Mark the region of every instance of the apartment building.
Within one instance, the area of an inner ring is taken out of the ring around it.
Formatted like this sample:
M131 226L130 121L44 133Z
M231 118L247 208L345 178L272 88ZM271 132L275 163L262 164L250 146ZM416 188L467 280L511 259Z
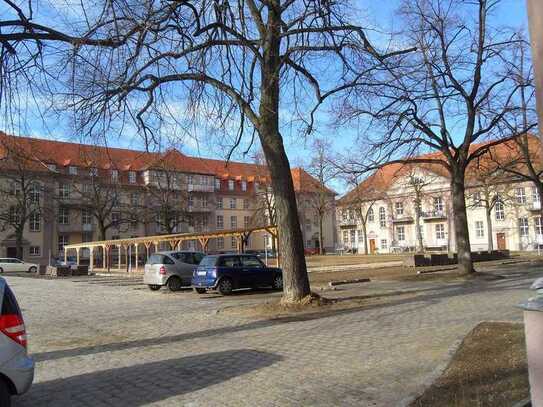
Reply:
M386 253L418 250L421 246L425 250L455 251L456 247L450 183L448 173L440 165L394 163L383 166L337 201L337 218L339 246L348 251L375 253ZM466 203L471 247L473 251L493 249L528 250L537 250L543 247L543 230L541 222L541 202L534 184L524 179L499 170L489 171L488 165L481 167L481 161L469 165L466 177ZM529 148L540 150L539 142L534 137ZM506 147L499 147L503 153L502 160L509 153Z
M0 204L0 256L16 256L16 226L22 214L32 212L25 219L22 236L23 258L46 265L51 257L62 256L65 245L90 241L154 235L168 233L201 232L261 226L269 223L273 202L270 198L269 175L265 166L253 164L190 157L174 149L159 153L12 136L0 133L0 191L4 195ZM310 202L320 192L318 182L300 167L292 170L298 202ZM302 225L305 244L312 249L320 244L314 220L314 207L300 205L300 219L312 221L310 226ZM333 191L325 190L331 202L323 223L323 240L326 247L333 248L335 244L335 212ZM217 238L209 241L208 252L237 250L237 240ZM247 249L259 250L272 245L271 239L263 234L250 236ZM196 242L185 247L198 248Z

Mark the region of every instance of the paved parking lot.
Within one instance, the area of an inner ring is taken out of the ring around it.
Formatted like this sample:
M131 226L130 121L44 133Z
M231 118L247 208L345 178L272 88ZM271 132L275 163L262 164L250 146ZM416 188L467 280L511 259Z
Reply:
M217 313L222 307L258 302L275 294L265 292L247 293L229 297L199 296L189 291L174 293L165 291L151 292L137 281L105 278L53 280L6 276L19 300L28 327L30 350L37 362L36 380L30 392L15 400L15 406L210 406L329 406L333 405L374 406L399 406L424 388L445 364L453 346L479 322L485 320L520 320L523 314L513 306L531 293L526 289L533 279L543 274L536 267L512 265L507 279L499 281L443 284L383 282L349 286L346 290L329 294L351 296L383 288L402 288L418 290L416 297L391 299L391 303L312 316L291 317L285 320L254 320Z

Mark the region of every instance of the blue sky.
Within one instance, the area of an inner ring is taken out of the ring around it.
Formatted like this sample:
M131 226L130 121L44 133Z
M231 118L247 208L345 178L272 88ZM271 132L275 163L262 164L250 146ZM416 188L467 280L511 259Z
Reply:
M66 119L61 116L51 115L30 105L28 111L23 115L25 119L18 123L15 131L21 134L66 140L79 140L71 133ZM361 26L370 27L387 32L395 29L398 21L394 13L400 1L396 0L359 0L354 2L359 5L361 12ZM316 134L322 137L329 138L335 151L340 152L348 151L355 139L355 130L351 128L332 130L329 126L327 107L325 105L318 116L317 130ZM308 161L313 136L303 138L289 127L283 127L282 132L289 157L292 165L302 165ZM527 27L526 5L524 0L504 0L495 17L497 23L517 27ZM224 158L224 149L206 141L204 137L184 137L181 150L186 153L204 157ZM110 146L119 146L133 148L142 148L140 139L130 136L130 124L123 133L123 138L112 134L108 141ZM66 9L66 5L69 0L50 0L51 4L64 6L60 8ZM344 187L340 183L336 183L332 186L339 192L343 192ZM5 121L0 120L0 128L9 131L13 130L5 125ZM240 150L233 158L243 160ZM48 101L37 101L40 106L46 106ZM46 113L43 121L39 113ZM373 34L375 41L380 34ZM245 159L250 161L249 156Z

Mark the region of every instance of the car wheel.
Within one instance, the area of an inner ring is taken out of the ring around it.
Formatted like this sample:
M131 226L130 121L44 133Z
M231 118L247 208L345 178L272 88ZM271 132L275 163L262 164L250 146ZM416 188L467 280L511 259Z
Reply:
M28 272L32 273L36 273L37 272L37 268L33 266L29 268Z
M282 290L283 288L283 280L282 275L279 274L275 276L273 280L273 288L277 290Z
M206 293L206 289L202 288L194 288L195 292L199 294L204 294Z
M4 273L3 267L2 269L0 266L0 274L3 273Z
M232 280L231 280L227 278L222 278L224 279L221 279L217 287L218 292L223 295L230 295L233 289L233 285Z
M160 289L162 287L159 285L148 285L149 289L153 291L156 291Z
M170 291L179 291L182 287L182 280L178 277L173 276L168 279L167 285Z
M5 407L10 407L11 405L11 392L10 394L9 388L5 380L0 379L0 406Z

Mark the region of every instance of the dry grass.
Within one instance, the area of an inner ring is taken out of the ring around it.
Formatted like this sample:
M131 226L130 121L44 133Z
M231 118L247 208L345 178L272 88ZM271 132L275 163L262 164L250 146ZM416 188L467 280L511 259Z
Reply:
M410 407L435 406L452 406L456 407L487 406L505 406L509 407L519 401L529 397L529 389L523 324L486 322L480 324L465 338L448 367L439 379L416 400L412 403Z
M320 256L318 255L306 257L306 262L309 267L336 266L345 265L365 264L396 261L402 260L407 256L400 254L364 255L349 255L328 255Z

